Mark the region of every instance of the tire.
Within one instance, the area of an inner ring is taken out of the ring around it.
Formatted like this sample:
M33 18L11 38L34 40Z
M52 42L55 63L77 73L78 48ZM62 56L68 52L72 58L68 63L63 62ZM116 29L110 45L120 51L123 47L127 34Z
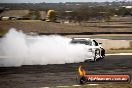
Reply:
M96 62L97 58L96 59L97 54L97 50L95 50L95 55L93 60L90 61L92 62Z
M96 55L97 57L97 50L95 50L94 62L98 61L97 60Z
M101 54L102 57L101 58L102 60L105 56L105 51L102 47Z

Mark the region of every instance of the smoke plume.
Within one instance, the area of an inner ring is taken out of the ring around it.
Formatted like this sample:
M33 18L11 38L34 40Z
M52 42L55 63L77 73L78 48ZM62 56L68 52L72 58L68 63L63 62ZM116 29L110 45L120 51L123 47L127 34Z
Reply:
M78 44L72 44L70 43L71 39L69 38L63 37L58 35L40 36L33 36L24 34L22 31L17 31L14 29L10 29L8 33L1 39L0 40L0 67L18 66L25 65L39 65L56 64L74 63L81 62L83 62L88 54L88 50L86 49L86 45Z

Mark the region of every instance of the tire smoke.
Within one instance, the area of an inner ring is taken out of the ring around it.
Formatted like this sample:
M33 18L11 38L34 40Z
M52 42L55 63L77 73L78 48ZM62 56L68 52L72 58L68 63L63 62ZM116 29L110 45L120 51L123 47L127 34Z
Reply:
M47 35L41 36L33 36L24 34L22 31L16 31L17 30L13 29L14 28L10 29L8 33L0 40L0 67L20 66L25 65L39 65L56 64L74 63L81 62L83 62L88 54L88 50L86 47L86 45L78 44L72 44L70 43L71 39L69 38L64 37L57 35L53 35L45 36Z

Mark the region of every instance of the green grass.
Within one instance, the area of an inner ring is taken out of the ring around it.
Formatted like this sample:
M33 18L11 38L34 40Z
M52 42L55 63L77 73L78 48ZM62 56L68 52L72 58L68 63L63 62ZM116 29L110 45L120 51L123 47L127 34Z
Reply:
M0 36L2 36L6 34L7 32L7 30L3 29L0 28Z
M120 50L114 49L116 50L113 49L111 50L107 50L106 52L107 54L118 53L132 53L132 49L123 49L125 50L121 49L123 50L119 49Z
M34 22L32 23L37 22L41 22L41 20L17 20L13 22Z

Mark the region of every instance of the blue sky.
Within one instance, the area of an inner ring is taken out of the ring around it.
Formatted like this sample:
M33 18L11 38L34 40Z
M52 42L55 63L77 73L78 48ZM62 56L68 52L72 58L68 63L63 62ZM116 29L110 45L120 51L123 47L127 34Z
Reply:
M110 1L110 2L115 0L0 0L0 3L36 3L45 2L52 3L65 2L101 2ZM132 1L132 0L125 0L128 1ZM122 0L117 0L120 1L124 1Z

